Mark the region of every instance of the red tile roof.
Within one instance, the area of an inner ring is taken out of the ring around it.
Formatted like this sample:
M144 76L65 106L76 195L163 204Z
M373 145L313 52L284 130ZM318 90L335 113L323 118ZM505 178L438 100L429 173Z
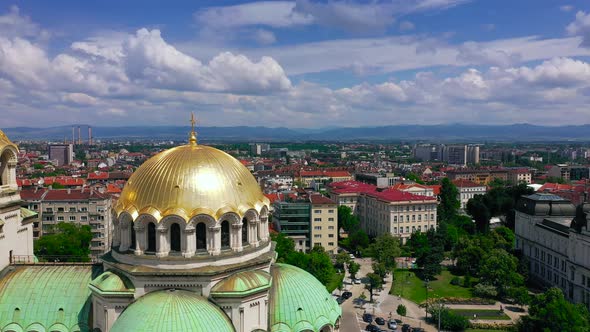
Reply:
M322 195L318 194L312 194L314 195L310 195L310 202L313 204L336 204L335 202L328 198Z
M366 193L367 197L368 196L377 198L388 202L409 201L431 201L435 202L437 198L427 196L417 195L395 189L388 189L381 192Z
M39 201L48 189L44 188L40 188L42 189L24 189L20 191L20 195L23 200L30 201Z
M452 181L455 186L460 187L482 187L482 185L480 185L472 181L464 179L457 179Z
M88 174L88 180L107 180L109 177L109 173L107 172L100 172L96 171Z
M109 193L113 194L116 193L121 193L122 190L117 186L113 184L109 184L108 183L106 192Z
M566 184L550 183L546 183L540 188L539 188L538 192L550 192L568 190L572 190L573 186Z
M373 185L368 184L357 181L350 180L348 181L333 182L327 185L331 188L331 192L338 194L351 193L365 193L372 192L376 191L377 187Z
M77 189L75 190L64 189L60 190L48 190L43 200L46 201L66 201L79 200L100 199L104 199L108 198L108 196L92 190L86 189Z

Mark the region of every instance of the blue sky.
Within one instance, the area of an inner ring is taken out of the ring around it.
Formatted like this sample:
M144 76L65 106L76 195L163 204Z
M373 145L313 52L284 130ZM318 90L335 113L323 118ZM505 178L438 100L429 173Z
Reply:
M493 124L526 123L550 125L590 123L590 3L586 1L514 1L440 0L326 1L297 0L289 1L30 1L0 1L0 108L6 116L0 117L0 127L86 123L98 125L185 125L190 111L196 112L203 126L242 125L280 127L366 126L396 124L477 123Z

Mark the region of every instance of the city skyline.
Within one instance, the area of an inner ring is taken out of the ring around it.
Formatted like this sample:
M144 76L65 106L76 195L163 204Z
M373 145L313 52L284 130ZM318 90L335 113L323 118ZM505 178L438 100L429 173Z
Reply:
M188 112L196 110L199 126L255 126L305 128L455 123L484 124L528 123L542 125L567 125L588 123L590 112L586 106L590 98L590 5L581 1L548 1L492 2L461 0L366 1L321 1L265 1L263 2L212 1L195 3L182 1L165 8L155 1L81 3L69 1L42 2L34 1L5 2L0 5L0 107L3 115L0 128L23 126L40 127L86 123L103 126L138 125L186 125Z

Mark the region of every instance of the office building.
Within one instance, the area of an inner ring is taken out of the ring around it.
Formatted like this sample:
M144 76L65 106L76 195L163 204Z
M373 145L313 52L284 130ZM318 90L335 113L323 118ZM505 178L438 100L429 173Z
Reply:
M61 166L68 165L72 162L74 157L73 146L72 144L50 144L49 147L49 159L55 162L56 166Z
M337 205L335 202L328 198L318 194L313 194L309 196L311 205L310 228L310 236L312 247L319 245L323 247L327 252L335 254L337 253L338 245L338 219Z

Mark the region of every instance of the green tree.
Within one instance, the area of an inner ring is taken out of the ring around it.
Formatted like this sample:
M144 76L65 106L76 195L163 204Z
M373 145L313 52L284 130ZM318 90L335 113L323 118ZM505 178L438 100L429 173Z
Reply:
M366 248L369 246L370 240L367 234L362 230L358 230L349 234L349 238L350 249L354 251Z
M444 178L441 183L440 202L437 208L437 217L439 222L446 222L452 219L457 213L460 206L460 202L458 198L459 192L455 185L447 178Z
M407 309L405 305L401 304L400 304L397 306L396 313L401 316L406 316L407 312Z
M524 285L524 279L517 271L518 259L502 249L495 249L488 253L484 258L480 268L480 283L490 285L495 287L500 297L504 297L508 295L508 291L514 287L520 287Z
M527 288L523 286L521 287L514 287L508 290L508 297L509 297L513 300L515 304L522 306L529 304L531 299Z
M335 260L335 268L342 270L343 270L345 265L349 263L351 259L350 258L349 254L343 251L337 254Z
M541 331L548 331L581 332L590 330L590 315L587 308L581 304L573 304L567 301L559 288L551 288L543 294L539 295L532 300L529 309L529 316L524 316L517 325L518 331L526 332Z
M276 242L275 250L277 254L277 262L284 262L287 256L293 252L295 252L295 245L294 241L283 233L278 233L276 234L271 234L272 241Z
M349 207L341 204L338 208L338 229L341 228L347 232L351 232L359 228L359 222L358 217L354 215L352 209Z
M379 275L382 281L382 283L385 283L385 279L387 274L387 270L384 263L380 263L374 262L372 265L373 273Z
M323 285L328 285L335 276L336 272L330 258L329 254L325 251L323 247L319 246L315 246L308 255L309 257L308 266L303 268L316 277Z
M476 195L467 202L466 209L467 213L475 220L477 232L485 233L489 230L489 226L490 220L492 216L488 206L485 202L486 198L484 195Z
M360 268L360 264L357 263L353 261L351 261L348 265L348 269L351 277L352 279L356 279L356 274L359 272Z
M445 307L438 305L428 307L428 313L431 315L428 319L431 324L438 324L438 320L440 316L440 325L442 330L449 331L463 331L469 326L469 322L467 318L460 315L454 313L449 309Z
M395 237L390 233L385 233L380 235L374 239L374 242L369 245L369 249L370 255L379 263L383 263L387 271L391 271L395 266L395 258L400 256L401 251L399 242L399 238Z
M34 249L35 255L41 259L45 259L51 261L85 262L90 261L90 244L92 235L90 226L85 225L81 226L79 225L61 222L55 226L52 234L45 235L38 239L34 244Z
M405 177L409 180L419 184L424 184L424 180L423 182L420 177L414 173L409 172Z
M382 286L382 280L380 276L374 273L368 273L367 276L368 281L365 285L365 289L367 289L370 293L370 302L373 302L373 296L374 290L380 289Z

